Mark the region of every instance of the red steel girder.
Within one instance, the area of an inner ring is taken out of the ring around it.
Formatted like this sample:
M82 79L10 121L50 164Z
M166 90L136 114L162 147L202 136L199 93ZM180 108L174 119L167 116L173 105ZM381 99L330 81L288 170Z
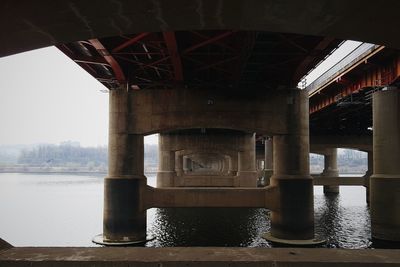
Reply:
M182 54L186 54L190 53L190 52L195 50L206 45L216 42L229 36L236 32L234 31L228 31L213 37L209 39L192 46L186 49L182 52Z
M114 53L118 52L127 47L134 44L135 43L141 40L150 34L151 33L146 32L137 35L129 40L123 43L112 50L112 53Z
M179 81L183 81L183 71L181 59L179 54L178 51L175 34L174 32L163 32L163 34L166 44L171 60L174 71L174 80Z
M90 39L89 41L99 54L104 57L104 58L110 65L115 75L115 77L120 84L120 85L124 85L126 81L126 80L125 76L118 62L113 58L108 51L101 43L98 39Z

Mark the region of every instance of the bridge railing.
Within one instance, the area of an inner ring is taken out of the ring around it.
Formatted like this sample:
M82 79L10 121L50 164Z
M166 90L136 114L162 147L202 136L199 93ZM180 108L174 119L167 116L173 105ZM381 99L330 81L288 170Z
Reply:
M340 75L355 64L366 58L365 57L382 47L381 45L377 45L368 43L362 43L346 56L333 66L322 74L305 88L309 93L309 95L313 94L313 93L332 81L333 79L337 79Z

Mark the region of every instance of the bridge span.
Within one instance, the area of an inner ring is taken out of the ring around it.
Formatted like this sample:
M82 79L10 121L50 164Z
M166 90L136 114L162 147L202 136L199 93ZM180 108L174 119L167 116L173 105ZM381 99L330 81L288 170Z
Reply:
M265 207L271 210L271 231L267 238L284 243L315 244L314 228L313 179L309 171L309 150L325 155L325 171L314 183L324 185L326 193L338 193L338 183L366 185L370 191L372 238L400 242L400 121L399 58L400 38L397 32L399 3L367 5L345 1L309 0L304 4L291 1L170 1L105 1L93 4L86 1L46 1L24 2L24 7L9 0L3 4L0 55L4 56L48 45L55 45L108 89L110 102L109 125L109 168L104 184L104 211L103 232L95 241L109 246L146 242L146 209L153 207ZM345 39L356 39L381 45L364 45L305 90L296 89L298 81ZM337 177L337 148L344 144L369 152L369 182L365 178L344 181ZM143 136L160 132L160 154L157 188L147 186L143 165ZM265 173L271 176L269 186L257 188L256 139L265 144L264 163ZM384 13L385 19L371 20Z

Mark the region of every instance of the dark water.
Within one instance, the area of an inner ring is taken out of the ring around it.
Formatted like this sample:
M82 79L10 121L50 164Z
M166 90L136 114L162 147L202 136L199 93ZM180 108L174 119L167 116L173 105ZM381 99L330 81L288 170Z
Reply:
M58 174L0 174L0 237L17 246L95 246L91 242L91 238L102 232L103 184L103 177L90 175ZM270 243L260 237L270 229L268 209L197 209L151 209L147 211L148 233L156 238L145 246L154 247L177 246L222 246L245 247L271 247ZM365 189L361 187L341 187L341 193L336 196L323 196L322 187L315 187L314 192L316 232L317 236L328 239L327 247L350 248L367 248L371 246L370 237L370 221L369 212L365 199ZM148 184L154 186L155 182L155 175L148 175Z

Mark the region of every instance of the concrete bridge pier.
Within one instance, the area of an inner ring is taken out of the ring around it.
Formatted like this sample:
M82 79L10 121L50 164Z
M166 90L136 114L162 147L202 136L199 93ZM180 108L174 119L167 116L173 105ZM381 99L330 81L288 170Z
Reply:
M255 134L244 134L243 137L243 150L238 152L238 169L236 186L243 187L256 187L257 185L256 157L255 144Z
M267 137L264 144L265 144L265 152L264 171L265 185L269 185L270 183L270 179L273 174L273 137Z
M175 166L176 175L178 176L182 176L184 174L183 161L183 155L180 153L175 153L175 162L176 168Z
M396 88L386 90L373 93L373 174L370 179L370 200L372 237L375 239L400 242L400 145L400 90Z
M292 90L287 102L288 107L286 115L286 121L289 126L289 133L285 135L276 135L273 137L274 157L274 173L272 177L270 186L276 187L277 191L276 203L277 207L271 209L271 233L265 237L269 240L284 243L290 243L294 240L300 244L309 244L314 242L314 220L313 197L313 181L309 171L309 136L308 97L306 91L296 90Z
M170 147L169 139L160 133L159 136L159 165L157 175L157 188L168 187L173 187L175 178L177 175L175 169L175 151L171 150Z
M144 156L143 135L137 134L129 134L128 131L129 112L127 102L129 101L126 92L121 89L110 91L110 107L109 146L109 166L108 175L105 179L104 184L104 203L103 226L103 234L98 236L93 239L94 242L102 244L110 245L131 244L146 241L146 210L143 206L144 197L144 193L146 189L146 179L143 166Z
M228 175L232 176L236 176L237 175L238 167L238 153L232 152L229 161L229 166Z
M367 155L368 164L368 168L364 176L365 180L366 196L366 201L368 204L369 206L370 200L370 178L373 174L373 153L372 151L368 151L368 157Z
M321 175L321 176L330 177L338 177L339 175L338 169L337 166L337 148L328 148L330 149L325 149L324 156L324 169ZM339 186L337 185L325 185L324 187L323 185L323 190L324 194L338 194L339 192Z

